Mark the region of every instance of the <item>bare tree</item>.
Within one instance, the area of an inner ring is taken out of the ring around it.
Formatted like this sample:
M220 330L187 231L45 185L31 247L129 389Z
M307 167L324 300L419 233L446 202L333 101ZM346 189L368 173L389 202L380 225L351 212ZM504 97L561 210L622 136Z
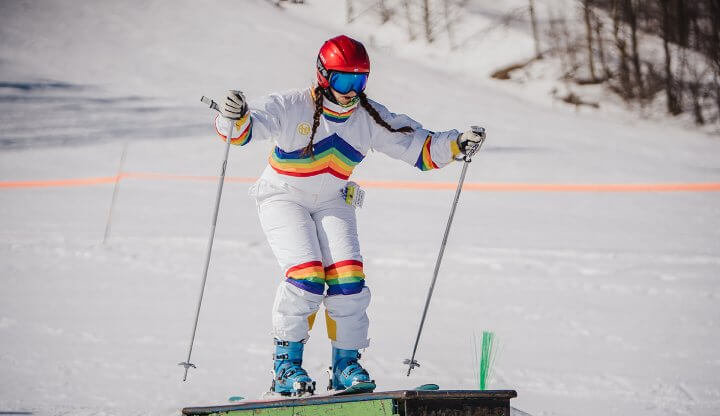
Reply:
M622 25L619 0L612 0L613 20L613 35L615 42L615 47L619 53L618 72L620 85L618 90L622 97L627 100L634 97L633 90L630 82L627 47L624 32L621 27Z
M660 0L662 11L663 32L662 36L665 56L665 87L667 106L668 112L673 115L679 115L682 111L678 98L676 94L676 87L673 75L672 66L672 57L669 45L669 40L671 36L669 9L669 4L670 0Z
M354 14L353 7L353 0L346 0L346 22L351 24L354 18L353 15Z
M559 18L552 9L548 8L549 24L549 32L547 37L551 43L551 52L560 59L561 66L563 73L563 80L567 81L574 78L579 67L577 56L577 43L570 31L566 17L560 12Z
M414 21L411 6L412 0L403 0L402 3L405 11L405 15L407 23L409 40L416 40L416 35L414 29Z
M686 60L688 71L690 78L688 81L688 88L690 91L692 99L692 106L695 123L699 125L705 124L705 118L703 114L702 101L703 80L705 74L699 66L699 62L694 59L690 60ZM702 34L698 22L697 4L694 4L690 20L690 43L694 50L702 50Z
M540 47L540 42L538 33L537 20L534 4L534 0L529 0L529 10L532 29L534 42L535 52L535 57L538 59L542 59L542 53Z
M547 13L549 17L549 32L547 38L550 42L550 46L552 53L560 59L560 62L563 73L570 73L570 64L567 59L567 56L564 51L562 39L562 35L559 22L560 20L555 14L554 9L549 8Z
M582 4L585 24L586 28L586 34L588 54L588 63L590 75L592 80L595 81L597 78L595 70L594 62L593 43L593 30L591 20L592 22L592 6L591 4L592 0L582 0Z
M431 21L430 7L429 0L423 0L422 7L423 5L423 20L425 31L425 35L428 43L432 43L434 40L432 28Z
M568 56L569 70L565 75L566 78L574 78L580 66L577 54L578 52L578 43L574 37L570 27L566 18L562 17L558 22L560 29L563 42L564 53Z
M604 75L604 79L609 79L613 76L609 66L607 62L605 51L604 43L603 30L603 24L600 18L596 15L594 15L594 27L596 36L595 37L597 45L600 61L603 71Z
M623 0L624 9L624 13L630 27L632 55L632 60L634 71L634 76L639 98L645 98L642 73L639 53L637 31L638 33L637 6L637 0Z
M675 10L676 17L675 22L677 26L677 30L676 41L679 45L685 47L689 46L689 31L688 16L686 4L684 0L676 0L676 12Z
M455 46L453 30L453 20L451 10L451 0L443 0L443 12L445 24L446 31L448 35L448 38L451 50L455 49Z
M379 0L378 5L380 15L381 19L381 24L387 23L390 19L391 18L393 13L392 9L388 8L385 0Z
M713 90L717 114L716 120L720 123L720 0L707 0L710 33L707 37L707 55L708 65L713 69Z

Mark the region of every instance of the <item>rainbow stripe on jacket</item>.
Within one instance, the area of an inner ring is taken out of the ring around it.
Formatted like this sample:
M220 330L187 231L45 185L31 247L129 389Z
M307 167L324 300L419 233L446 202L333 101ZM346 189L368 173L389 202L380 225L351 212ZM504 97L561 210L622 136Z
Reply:
M364 155L336 134L332 135L314 144L314 158L309 155L303 155L303 148L292 152L286 152L278 147L274 149L269 158L269 165L280 174L299 177L305 177L328 173L343 180L347 180L351 174L355 166L363 160Z
M327 295L336 295L340 294L347 295L358 293L361 291L365 284L364 280L365 276L363 270L363 262L355 260L345 260L333 264L325 268L325 277L328 288Z
M289 268L286 273L287 282L299 288L315 294L323 294L325 286L325 274L322 262L318 261L310 261Z
M420 170L425 171L433 169L437 169L438 167L433 161L431 155L430 148L432 141L432 135L428 135L423 145L422 150L415 165L415 167L419 168Z
M326 119L333 122L338 123L342 123L346 121L352 114L356 110L357 106L350 108L346 111L342 112L338 112L331 109L323 105L323 114Z
M231 145L237 145L242 146L250 142L252 138L252 119L249 112L240 119L235 121L233 129L235 133L242 129L242 133L237 137L231 138ZM223 142L227 140L226 134L224 134L217 129L217 123L216 126L216 130L223 140Z
M432 158L431 152L432 138L432 134L429 134L426 138L422 147L422 150L419 156L417 161L414 166L423 171L437 169L438 167ZM461 152L456 141L457 140L451 140L449 144L453 160L461 153Z

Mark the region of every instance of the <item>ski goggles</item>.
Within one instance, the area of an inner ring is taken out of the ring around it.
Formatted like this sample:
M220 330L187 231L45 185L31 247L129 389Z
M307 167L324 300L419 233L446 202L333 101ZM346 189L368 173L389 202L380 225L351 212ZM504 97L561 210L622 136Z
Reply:
M356 93L360 93L365 89L368 78L368 73L355 73L333 72L330 77L329 82L330 86L336 91L341 94L346 94L354 90Z

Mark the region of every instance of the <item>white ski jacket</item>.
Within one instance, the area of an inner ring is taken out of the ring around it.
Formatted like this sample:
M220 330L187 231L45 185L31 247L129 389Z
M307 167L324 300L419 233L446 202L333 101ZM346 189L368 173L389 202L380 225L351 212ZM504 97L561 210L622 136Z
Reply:
M372 148L393 158L402 160L422 170L428 170L443 167L452 161L460 152L456 140L460 133L456 130L433 132L422 128L420 124L406 115L392 113L386 107L372 100L367 100L393 129L408 126L414 129L413 133L392 132L375 122L370 114L358 103L346 108L324 98L322 116L314 138L314 157L302 154L309 141L313 121L314 105L312 88L269 95L263 99L249 103L250 110L244 118L235 122L231 144L244 145L253 140L273 140L276 145L269 157L269 163L261 178L274 183L284 183L303 192L317 196L318 200L334 197L343 189L355 166L360 163ZM218 116L215 122L218 134L224 139L231 120Z

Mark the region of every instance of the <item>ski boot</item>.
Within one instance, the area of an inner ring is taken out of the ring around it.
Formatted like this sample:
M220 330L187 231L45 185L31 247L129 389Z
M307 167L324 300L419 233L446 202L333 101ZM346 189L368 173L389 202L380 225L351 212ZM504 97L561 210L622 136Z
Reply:
M302 358L304 347L303 342L292 342L275 339L275 347L273 377L271 391L286 396L291 396L312 395L315 390L315 384L302 367Z
M372 392L376 386L374 380L371 380L369 374L358 362L361 356L358 350L349 350L332 347L332 361L333 365L329 368L330 378L328 390L334 390L338 391L345 390L349 393L356 392Z

